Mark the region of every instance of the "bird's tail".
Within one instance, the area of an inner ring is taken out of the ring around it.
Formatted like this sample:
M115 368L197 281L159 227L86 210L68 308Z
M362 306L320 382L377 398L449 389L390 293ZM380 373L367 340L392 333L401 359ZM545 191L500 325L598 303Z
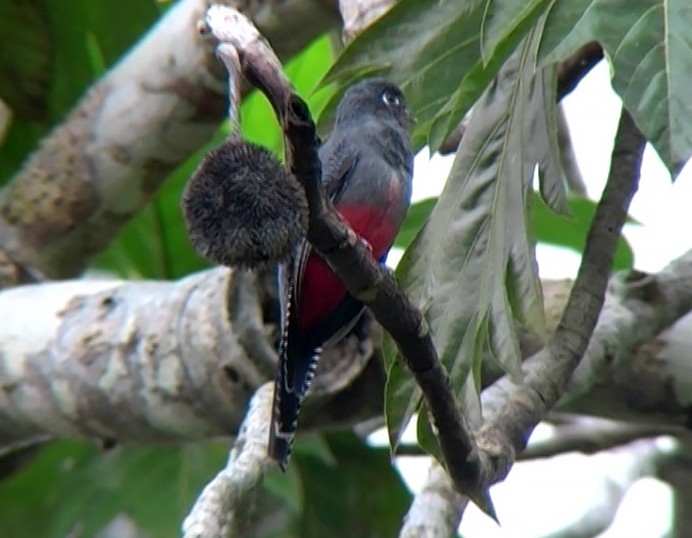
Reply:
M286 470L294 439L301 405L309 390L319 358L321 348L314 349L310 346L301 345L300 339L296 338L281 346L279 357L280 362L276 378L270 429L268 452L270 458L277 462L282 471Z
M301 402L294 393L286 391L281 379L282 375L278 375L276 380L274 396L272 419L270 430L268 453L270 458L278 464L282 471L286 471L294 439Z

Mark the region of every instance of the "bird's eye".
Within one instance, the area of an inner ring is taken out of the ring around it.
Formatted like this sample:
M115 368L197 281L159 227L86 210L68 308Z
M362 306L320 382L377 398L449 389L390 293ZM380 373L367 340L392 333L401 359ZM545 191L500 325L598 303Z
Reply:
M397 108L401 106L401 101L399 97L390 91L388 90L382 94L382 99L384 103L388 106Z

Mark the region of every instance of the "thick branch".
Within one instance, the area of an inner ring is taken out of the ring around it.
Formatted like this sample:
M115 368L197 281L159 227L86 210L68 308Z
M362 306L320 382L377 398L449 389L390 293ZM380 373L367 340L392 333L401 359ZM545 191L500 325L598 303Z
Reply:
M480 471L478 455L464 417L460 413L445 370L438 358L430 334L421 314L398 286L392 274L387 272L375 261L365 245L341 218L325 195L320 182L321 169L317 151L317 138L309 113L300 100L294 99L293 114L288 116L287 135L293 159L293 171L306 189L310 211L308 239L316 250L325 258L352 295L367 305L377 320L396 342L406 363L421 389L435 423L445 426L439 429L438 436L441 450L450 473L459 489L473 492Z
M177 442L229 435L236 431L252 393L272 375L263 368L273 326L259 317L261 311L255 304L266 293L247 275L236 283L236 274L222 268L203 272L174 283L164 282L75 281L21 286L0 293L0 448L10 448L52 437L99 439L105 442ZM352 336L337 347L326 351L305 416L305 428L322 424L350 424L381 414L382 374L375 361L367 362L373 349L359 345L357 336ZM344 406L339 395L346 390L353 397L350 406ZM264 330L264 340L258 342L257 331ZM237 286L243 286L244 295L237 295ZM248 321L253 310L258 317Z
M582 79L603 59L604 55L603 50L600 44L596 42L591 42L584 45L571 55L560 62L558 70L557 91L558 100L561 100L574 90Z
M692 315L685 315L692 310L692 250L654 275L634 271L625 277L614 277L611 287L612 294L603 311L598 328L589 345L584 359L570 381L568 394L562 399L560 407L569 410L626 420L661 422L689 427L691 405L688 355L692 330Z
M82 271L91 256L104 248L117 234L122 226L145 205L168 175L213 135L223 117L225 82L211 46L195 32L195 22L203 16L207 3L201 0L182 0L164 14L161 20L128 55L91 88L61 125L48 135L11 182L0 194L0 250L6 250L6 256L0 255L0 265L6 258L29 269L28 273L17 269L12 272L18 282L34 272L56 278L71 277ZM288 57L339 21L335 6L330 10L315 0L290 0L268 8L265 2L247 2L247 15L255 18L282 57Z
M343 28L342 35L344 42L350 41L388 11L395 2L394 0L339 0L339 8L343 21Z

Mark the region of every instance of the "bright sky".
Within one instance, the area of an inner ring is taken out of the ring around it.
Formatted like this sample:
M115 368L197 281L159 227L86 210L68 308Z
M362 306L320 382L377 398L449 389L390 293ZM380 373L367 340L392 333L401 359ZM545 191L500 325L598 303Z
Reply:
M645 456L671 449L671 440L662 439L653 447L643 447L635 454L602 454L590 457L572 453L552 460L516 464L506 481L491 490L501 524L500 528L474 508L468 510L460 528L465 538L531 538L547 536L576 521L586 521L608 507L635 478L645 474L640 466ZM649 146L645 153L640 187L629 212L640 224L626 226L625 234L634 251L636 268L646 271L656 271L692 247L689 233L692 229L692 166L687 166L674 185L654 150ZM600 196L609 168L611 150L620 110L620 101L610 88L608 65L602 61L564 102L577 158L591 198L597 200ZM667 535L670 526L672 491L667 485L651 478L641 478L626 494L614 523L600 538L658 537ZM414 186L414 201L439 194L451 164L451 158L434 157L430 161L426 150L417 156ZM541 276L547 278L575 277L579 262L578 255L568 250L539 244L537 254ZM419 489L427 473L426 458L400 458L400 470L414 492ZM550 435L550 427L540 426L534 436ZM383 431L374 437L380 442L387 442ZM389 263L398 261L397 253L391 252Z

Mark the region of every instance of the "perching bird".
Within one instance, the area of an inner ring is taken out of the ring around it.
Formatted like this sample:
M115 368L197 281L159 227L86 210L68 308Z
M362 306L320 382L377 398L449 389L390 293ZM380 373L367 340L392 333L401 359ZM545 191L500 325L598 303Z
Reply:
M401 225L410 203L413 159L407 130L414 118L406 107L401 90L395 85L383 79L368 79L349 88L338 106L333 134L319 150L324 187L340 214L347 220L351 227L369 246L375 259L383 263ZM364 306L348 294L342 283L321 257L304 241L297 249L294 258L280 268L280 283L282 288L282 339L279 350L280 359L276 382L272 422L270 427L269 454L284 471L287 465L301 404L308 392L323 348L337 342L351 330L363 312Z

